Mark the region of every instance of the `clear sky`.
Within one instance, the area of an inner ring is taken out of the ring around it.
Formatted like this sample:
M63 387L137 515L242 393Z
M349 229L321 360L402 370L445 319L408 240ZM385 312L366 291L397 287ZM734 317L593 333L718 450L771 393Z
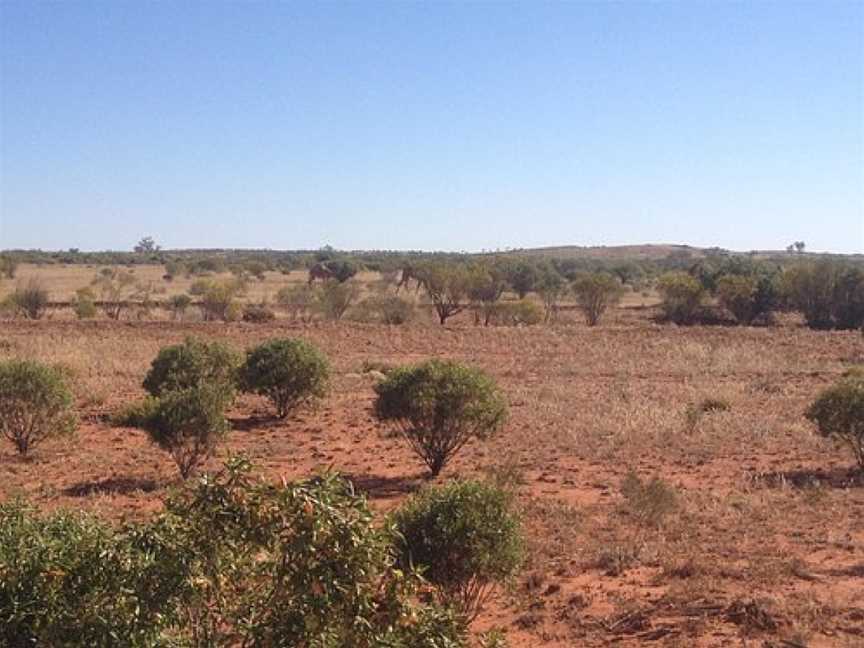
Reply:
M0 1L0 248L127 249L148 233L165 247L375 248L472 250L566 244L680 243L736 249L779 248L801 239L813 250L864 252L864 2L473 2L49 2Z

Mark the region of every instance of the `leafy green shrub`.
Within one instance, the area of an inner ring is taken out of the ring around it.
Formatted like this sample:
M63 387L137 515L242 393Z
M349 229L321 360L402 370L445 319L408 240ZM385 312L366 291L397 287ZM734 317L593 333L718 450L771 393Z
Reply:
M77 422L72 410L73 398L64 374L60 369L43 365L34 361L8 360L0 362L0 432L14 445L19 454L26 456L32 448L45 439L74 432Z
M567 291L567 283L551 264L540 269L540 276L536 283L536 290L543 302L544 308L544 321L551 322L556 320L559 308L559 303L563 298Z
M585 316L588 326L596 326L608 307L617 303L623 294L623 289L619 280L612 275L605 273L582 273L575 278L572 285L578 304Z
M159 557L135 548L129 538L89 515L80 513L58 512L43 516L20 502L0 503L0 644L11 647L46 646L81 648L120 646L147 648L168 645L159 638L173 612L164 595L177 585L177 579L153 569L153 564Z
M678 324L686 324L691 323L699 313L705 294L705 290L698 280L684 272L670 272L660 277L658 281L657 286L663 300L661 307L666 318Z
M41 319L47 309L49 302L49 294L37 280L30 280L26 285L16 287L15 291L8 297L9 304L16 314L25 318L35 320Z
M329 378L329 367L325 356L314 346L300 339L275 339L264 343L248 351L245 362L240 371L242 389L268 397L275 405L278 418L283 418L300 405L324 396L326 392Z
M490 319L494 323L498 325L511 326L529 326L541 323L544 319L544 311L540 306L528 298L524 298L514 302L502 302L495 304Z
M512 509L511 495L503 490L479 481L454 482L442 487L424 489L396 511L393 517L397 533L394 541L400 567L419 566L426 579L438 589L444 601L455 601L461 612L469 621L474 619L491 594L494 585L504 582L516 572L522 562L524 550L520 524Z
M501 265L487 262L474 264L468 268L467 296L474 311L475 324L479 324L482 320L483 324L488 326L494 315L497 305L507 286L504 269Z
M341 319L359 295L359 288L353 283L343 283L333 279L326 279L316 294L317 307L326 319L336 321Z
M493 380L480 370L449 361L432 360L419 364L395 369L374 387L376 393L375 414L380 420L393 423L415 452L428 466L433 476L437 476L452 456L473 438L484 439L501 428L507 416L507 404Z
M168 299L167 306L173 320L182 320L192 302L192 298L188 295L184 294L177 294Z
M237 369L241 363L240 355L228 347L218 341L208 342L190 337L182 343L163 347L152 362L151 367L143 382L143 387L152 395L157 397L169 391L207 385L220 385L227 392L232 391L235 382Z
M808 326L815 329L856 329L864 325L864 268L847 263L830 260L823 260L792 267L785 272L782 279L783 291L788 302L802 313Z
M864 373L852 371L833 386L823 391L807 410L806 417L816 424L819 434L827 438L835 439L850 447L860 469L864 471Z
M171 454L183 478L188 478L202 462L211 455L229 427L223 413L229 402L223 386L200 385L164 393L141 410L143 420L137 421L138 425L147 432L152 442Z
M777 306L779 298L776 283L773 277L767 276L749 276L727 275L717 279L716 290L720 304L733 315L738 322L744 324L750 324L760 318L767 318Z
M255 323L266 323L275 320L276 314L268 305L261 303L263 304L249 304L244 307L242 313L242 319L244 322Z
M239 316L239 307L235 299L244 292L242 283L235 280L218 282L207 282L201 295L200 307L205 321L233 321Z
M505 264L504 269L506 281L520 299L524 299L528 294L536 289L541 273L539 267L534 261L526 259L521 259L514 262Z
M97 308L95 302L95 296L91 289L85 287L76 291L76 295L71 304L74 312L78 320L90 319L95 318L97 314Z

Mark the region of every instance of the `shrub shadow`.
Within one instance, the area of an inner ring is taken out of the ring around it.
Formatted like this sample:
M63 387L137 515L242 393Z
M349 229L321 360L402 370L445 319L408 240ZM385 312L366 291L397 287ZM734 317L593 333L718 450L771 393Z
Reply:
M150 492L157 490L158 486L155 480L149 478L131 477L113 477L97 481L90 481L80 482L66 488L62 491L64 495L75 497L85 497L96 494L129 494L137 491Z
M390 499L414 493L427 481L424 474L409 476L387 477L389 476L362 474L342 474L344 478L350 480L357 492L365 494L372 499Z

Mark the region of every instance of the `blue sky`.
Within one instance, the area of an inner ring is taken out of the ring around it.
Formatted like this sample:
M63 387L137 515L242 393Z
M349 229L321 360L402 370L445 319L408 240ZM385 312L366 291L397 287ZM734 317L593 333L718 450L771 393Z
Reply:
M276 3L246 2L4 2L0 3L0 247L127 249L147 233L167 247L373 248L473 250L546 245L669 242L740 249L777 248L802 239L814 250L864 252L864 2L693 2L647 3L428 2Z

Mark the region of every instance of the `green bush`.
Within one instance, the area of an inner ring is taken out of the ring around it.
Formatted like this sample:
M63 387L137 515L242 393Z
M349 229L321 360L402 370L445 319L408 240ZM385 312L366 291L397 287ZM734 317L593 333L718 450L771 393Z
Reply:
M174 615L165 594L177 585L177 578L153 568L160 557L135 548L128 537L91 516L79 513L57 512L43 516L20 502L0 503L0 644L14 648L29 646L51 646L57 648L108 648L116 646L143 648L167 647L169 643L160 640L167 621Z
M556 321L559 308L559 303L563 298L567 291L567 283L554 267L550 264L540 268L540 276L536 284L536 290L543 302L544 308L544 321L549 322Z
M275 339L264 343L248 351L245 362L240 370L241 384L244 390L265 396L271 400L275 406L278 418L283 418L296 408L326 394L329 376L329 367L325 356L314 346L300 339Z
M242 313L242 321L250 323L265 323L273 321L276 317L275 313L270 307L265 304L249 304L244 307Z
M232 321L238 318L239 308L236 299L243 291L242 283L235 280L230 280L219 282L207 282L201 295L200 306L204 321Z
M180 344L163 347L152 362L151 367L143 382L143 387L152 395L157 397L169 391L207 385L221 385L226 392L231 392L236 379L236 371L241 362L240 355L220 342L208 342L190 337Z
M544 311L540 306L528 298L524 298L513 302L503 302L495 303L490 317L490 321L498 325L509 326L529 326L541 323L544 319Z
M789 304L802 313L808 326L815 329L856 329L864 326L864 268L847 263L830 260L823 260L792 267L785 272L782 279L783 291Z
M461 265L438 262L424 267L418 271L418 280L425 289L429 298L432 302L437 314L441 325L445 324L446 320L462 311L465 306L462 302L466 297L471 283L471 274Z
M806 417L816 424L819 434L827 438L835 439L850 447L860 469L864 471L864 373L857 371L851 371L835 385L823 391L806 412Z
M596 326L608 307L617 304L623 293L623 288L620 282L615 276L605 273L582 273L573 280L572 287L578 304L585 316L588 326Z
M401 367L394 370L374 387L377 396L374 412L380 420L393 423L415 452L428 466L433 476L437 476L452 456L474 438L485 439L501 427L508 416L506 402L492 379L479 370L448 361L432 360L417 365Z
M72 410L73 397L62 371L33 361L8 360L0 362L0 432L14 445L19 454L26 456L31 449L46 439L74 432L77 422Z
M16 287L15 291L9 295L8 300L9 305L16 314L27 319L38 320L44 315L49 303L49 294L37 280L31 280L25 285Z
M437 588L443 601L453 601L469 621L475 618L493 590L493 586L512 577L522 562L524 550L520 524L512 509L511 494L492 485L476 481L453 482L443 487L424 489L393 514L396 532L395 539L399 567L419 566L424 577Z
M230 427L223 414L228 404L226 392L222 386L201 385L165 393L142 408L138 426L145 430L153 443L170 453L184 479L188 478L202 462L212 455L217 445Z
M90 319L95 318L98 312L95 302L95 296L91 290L85 287L76 291L76 295L72 302L72 308L78 320Z
M340 321L349 308L359 295L359 288L352 282L343 283L333 279L326 279L316 294L317 307L325 318L334 321Z
M692 323L699 313L706 292L698 280L685 272L670 272L660 277L657 286L663 300L661 305L665 318L679 324L687 324Z

